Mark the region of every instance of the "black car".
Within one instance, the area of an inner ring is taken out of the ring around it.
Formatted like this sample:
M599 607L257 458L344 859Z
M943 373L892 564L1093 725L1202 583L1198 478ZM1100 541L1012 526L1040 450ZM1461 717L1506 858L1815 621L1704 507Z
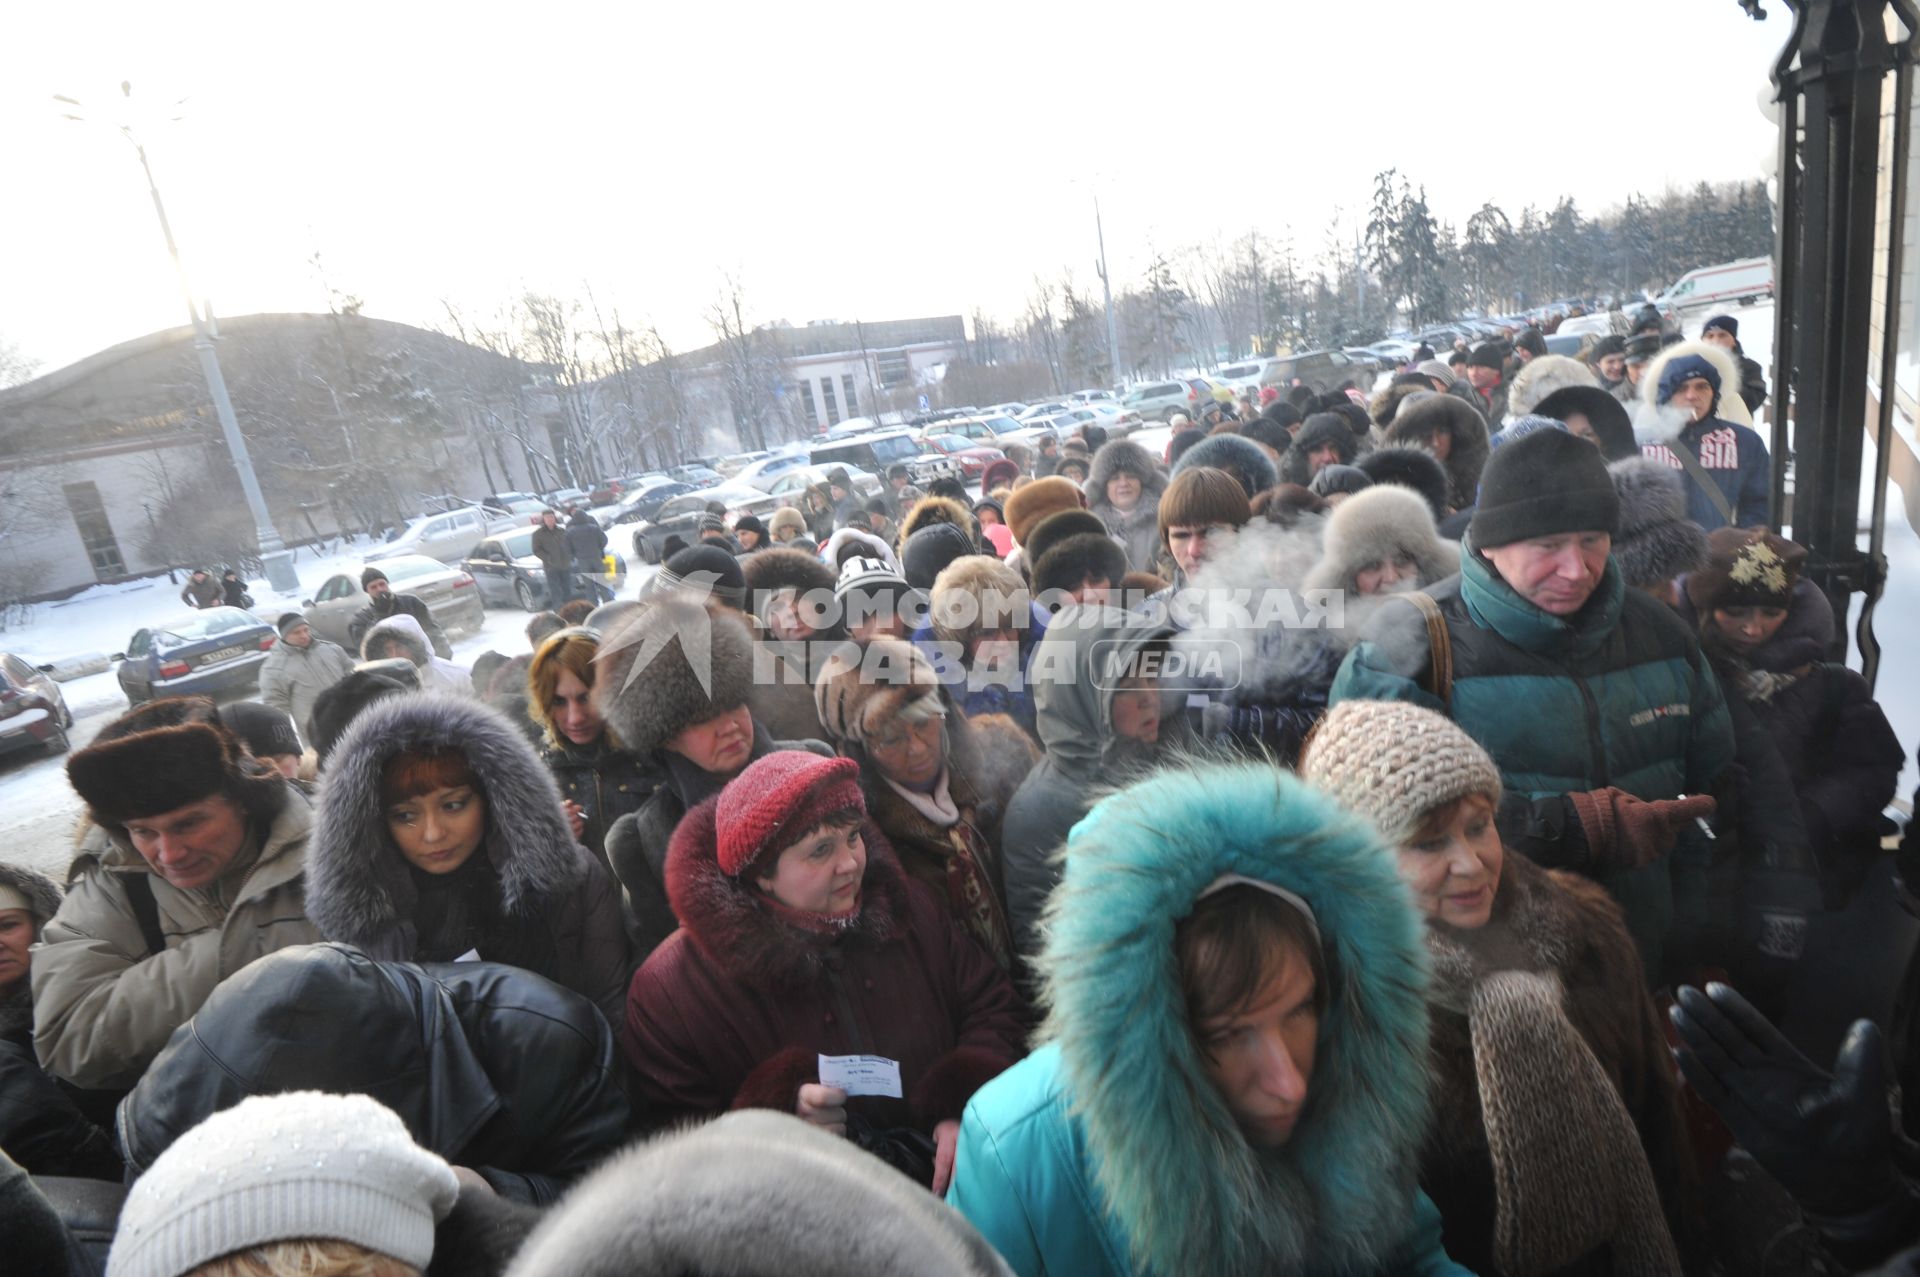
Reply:
M524 528L487 537L475 545L460 567L478 583L482 603L490 605L519 607L528 612L537 612L545 609L546 577L540 562L532 553L531 545L534 528ZM616 592L625 578L627 567L625 558L614 552L615 569L613 579L599 578Z
M236 693L257 690L260 667L278 638L274 627L240 608L218 607L188 613L134 633L125 652L115 655L118 682L134 706L159 697Z
M69 748L67 731L74 721L58 685L48 673L11 654L0 654L0 754L29 749L39 749L56 756Z
M666 501L696 490L694 484L678 481L667 481L653 484L625 494L615 508L610 525L650 521Z

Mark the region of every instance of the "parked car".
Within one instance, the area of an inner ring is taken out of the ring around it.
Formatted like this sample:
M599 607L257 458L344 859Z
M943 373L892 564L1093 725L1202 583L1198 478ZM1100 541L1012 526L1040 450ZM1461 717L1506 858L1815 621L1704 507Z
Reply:
M1569 357L1577 357L1584 342L1583 336L1578 333L1556 333L1545 335L1544 340L1548 354L1563 355Z
M433 620L450 637L477 632L484 622L484 610L474 578L463 569L420 555L407 555L377 562L392 590L420 597ZM313 632L358 654L348 630L354 615L369 602L357 573L341 573L328 578L310 600L303 601L303 612ZM532 531L530 526L525 529L530 540Z
M1224 386L1236 394L1257 392L1262 383L1261 377L1272 360L1267 357L1256 357L1222 367L1216 371L1213 379L1216 384Z
M611 509L611 516L598 518L603 528L650 519L656 510L669 499L696 490L693 485L675 480L665 479L659 482L650 482L626 494Z
M941 423L938 429L941 433L958 434L981 445L993 446L1002 432L1009 432L1019 429L1021 424L1012 416L1001 414L986 414L974 417L961 418Z
M1324 350L1290 354L1274 358L1263 376L1263 385L1284 389L1298 379L1321 393L1326 393L1343 382L1361 374L1363 370L1341 350Z
M1102 389L1083 389L1071 393L1068 397L1070 401L1079 404L1088 404L1098 401L1112 401L1115 397L1112 392Z
M753 488L729 483L686 492L661 504L651 518L634 522L631 543L635 557L644 564L661 563L666 540L676 534L690 545L697 541L699 520L712 502L724 505L730 523L741 515L751 513L760 515L780 505L778 498Z
M136 629L124 652L115 654L117 679L131 706L161 697L241 693L258 689L259 668L278 638L273 626L244 610L226 606L188 612L149 628Z
M1052 401L1030 405L1017 414L1017 418L1023 422L1030 422L1034 419L1043 416L1049 416L1067 410L1071 405L1064 401Z
M715 460L709 467L728 480L736 478L739 472L751 464L769 456L769 450L760 450L729 455Z
M528 492L512 491L487 494L481 498L477 504L502 513L516 513L515 506L531 502L544 505L542 499L536 494Z
M487 537L477 544L460 566L476 583L483 606L516 606L527 612L538 612L545 608L546 577L540 562L532 553L533 528L529 527ZM617 591L625 580L628 560L616 552L610 551L614 560L614 579L606 582Z
M1094 401L1055 416L1054 420L1067 422L1067 433L1080 426L1096 425L1106 430L1111 438L1123 437L1141 426L1143 422L1139 413L1105 401Z
M563 487L546 494L546 504L557 511L564 511L578 504L587 503L589 495L588 490L578 487Z
M885 474L889 466L898 463L907 465L913 483L923 488L936 479L958 476L959 466L939 453L924 454L920 445L907 430L898 429L857 436L816 445L809 452L813 465L831 467L837 465L856 466L880 476Z
M768 455L745 466L733 478L733 482L757 488L763 491L771 490L771 485L784 474L807 467L810 463L810 456L804 450Z
M1020 402L1010 402L990 406L981 411L978 415L984 419L990 419L997 416L1003 416L1017 418L1020 413L1025 411L1028 405Z
M699 487L709 487L722 483L725 478L716 471L706 465L690 463L669 468L667 473L669 477Z
M1122 408L1136 412L1144 419L1170 420L1173 415L1184 414L1197 421L1206 403L1197 389L1184 380L1170 380L1142 385L1127 392L1120 401Z
M69 744L67 732L74 720L57 682L45 671L12 654L0 654L0 754L36 748L54 756L66 752Z
M922 444L953 459L959 464L963 481L970 483L977 482L982 476L987 465L995 461L1004 460L1005 454L1000 448L980 445L960 435L938 433L937 428L921 435Z
M424 555L444 563L458 562L478 539L493 532L504 530L524 520L521 516L486 509L480 506L469 506L458 510L414 520L385 543L365 556L370 563L408 555Z
M826 483L832 467L823 465L810 465L783 473L767 491L775 500L775 507L786 505L800 508L802 493L807 486ZM846 470L856 495L864 499L878 495L882 486L879 476L856 466L847 465L839 467Z

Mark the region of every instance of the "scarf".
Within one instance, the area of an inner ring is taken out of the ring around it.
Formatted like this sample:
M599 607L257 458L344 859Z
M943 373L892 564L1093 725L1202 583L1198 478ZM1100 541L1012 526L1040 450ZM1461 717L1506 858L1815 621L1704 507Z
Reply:
M884 784L908 803L916 814L932 826L937 836L923 841L939 841L947 854L942 857L947 901L952 915L1002 969L1008 969L1013 955L1010 932L1001 901L993 890L985 866L992 851L972 821L971 804L964 811L951 795L951 765L943 769L931 792L923 794L883 777Z

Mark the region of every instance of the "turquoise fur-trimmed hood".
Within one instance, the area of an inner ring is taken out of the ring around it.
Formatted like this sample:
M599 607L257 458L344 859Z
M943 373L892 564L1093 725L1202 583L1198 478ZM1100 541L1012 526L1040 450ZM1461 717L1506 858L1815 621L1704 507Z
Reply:
M1100 1204L1129 1242L1135 1267L1161 1274L1368 1271L1393 1261L1405 1240L1415 1198L1419 1148L1427 1125L1427 957L1421 920L1397 874L1393 854L1363 820L1271 764L1247 762L1183 765L1108 797L1074 828L1068 840L1064 879L1051 900L1049 941L1040 962L1049 1014L1040 1036L1059 1044L1066 1088L1083 1131ZM1175 927L1214 878L1233 872L1287 888L1310 902L1321 932L1330 987L1305 1114L1285 1148L1264 1151L1249 1145L1210 1079L1188 1025L1173 948Z

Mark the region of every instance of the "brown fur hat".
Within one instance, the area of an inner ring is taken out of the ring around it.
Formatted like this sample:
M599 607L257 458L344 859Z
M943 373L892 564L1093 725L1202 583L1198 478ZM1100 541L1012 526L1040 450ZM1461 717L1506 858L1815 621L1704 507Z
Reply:
M991 556L974 555L956 559L938 574L931 591L930 616L934 637L940 642L958 644L963 650L989 628L989 623L1004 619L1012 621L1016 628L1024 628L1031 621L1028 612L1014 617L1000 617L997 600L1009 600L1008 607L1026 596L1027 586L1017 571Z
M928 657L909 641L882 638L859 648L851 645L827 659L815 684L816 707L823 728L834 743L862 745L911 702L926 697L940 698L941 683Z
M753 639L744 621L732 610L670 595L650 601L640 613L607 636L595 658L594 703L616 736L635 754L648 754L688 727L747 703L754 681ZM681 636L705 635L711 660L709 685L704 689L682 645ZM643 669L634 668L643 655L648 659Z
M971 543L977 541L977 523L970 509L960 502L944 497L927 496L914 503L901 518L895 543L896 552L902 552L907 541L916 531L938 524L952 524L964 532Z
M241 741L219 720L213 701L206 697L164 698L133 708L102 730L89 746L72 754L67 763L67 776L97 824L116 831L130 820L164 814L220 793L231 797L251 812L276 805L284 796L285 781L277 774L252 761Z
M1024 546L1031 529L1047 516L1068 510L1085 508L1085 500L1080 488L1067 479L1051 476L1038 479L1013 491L1004 504L1005 520L1016 542Z

